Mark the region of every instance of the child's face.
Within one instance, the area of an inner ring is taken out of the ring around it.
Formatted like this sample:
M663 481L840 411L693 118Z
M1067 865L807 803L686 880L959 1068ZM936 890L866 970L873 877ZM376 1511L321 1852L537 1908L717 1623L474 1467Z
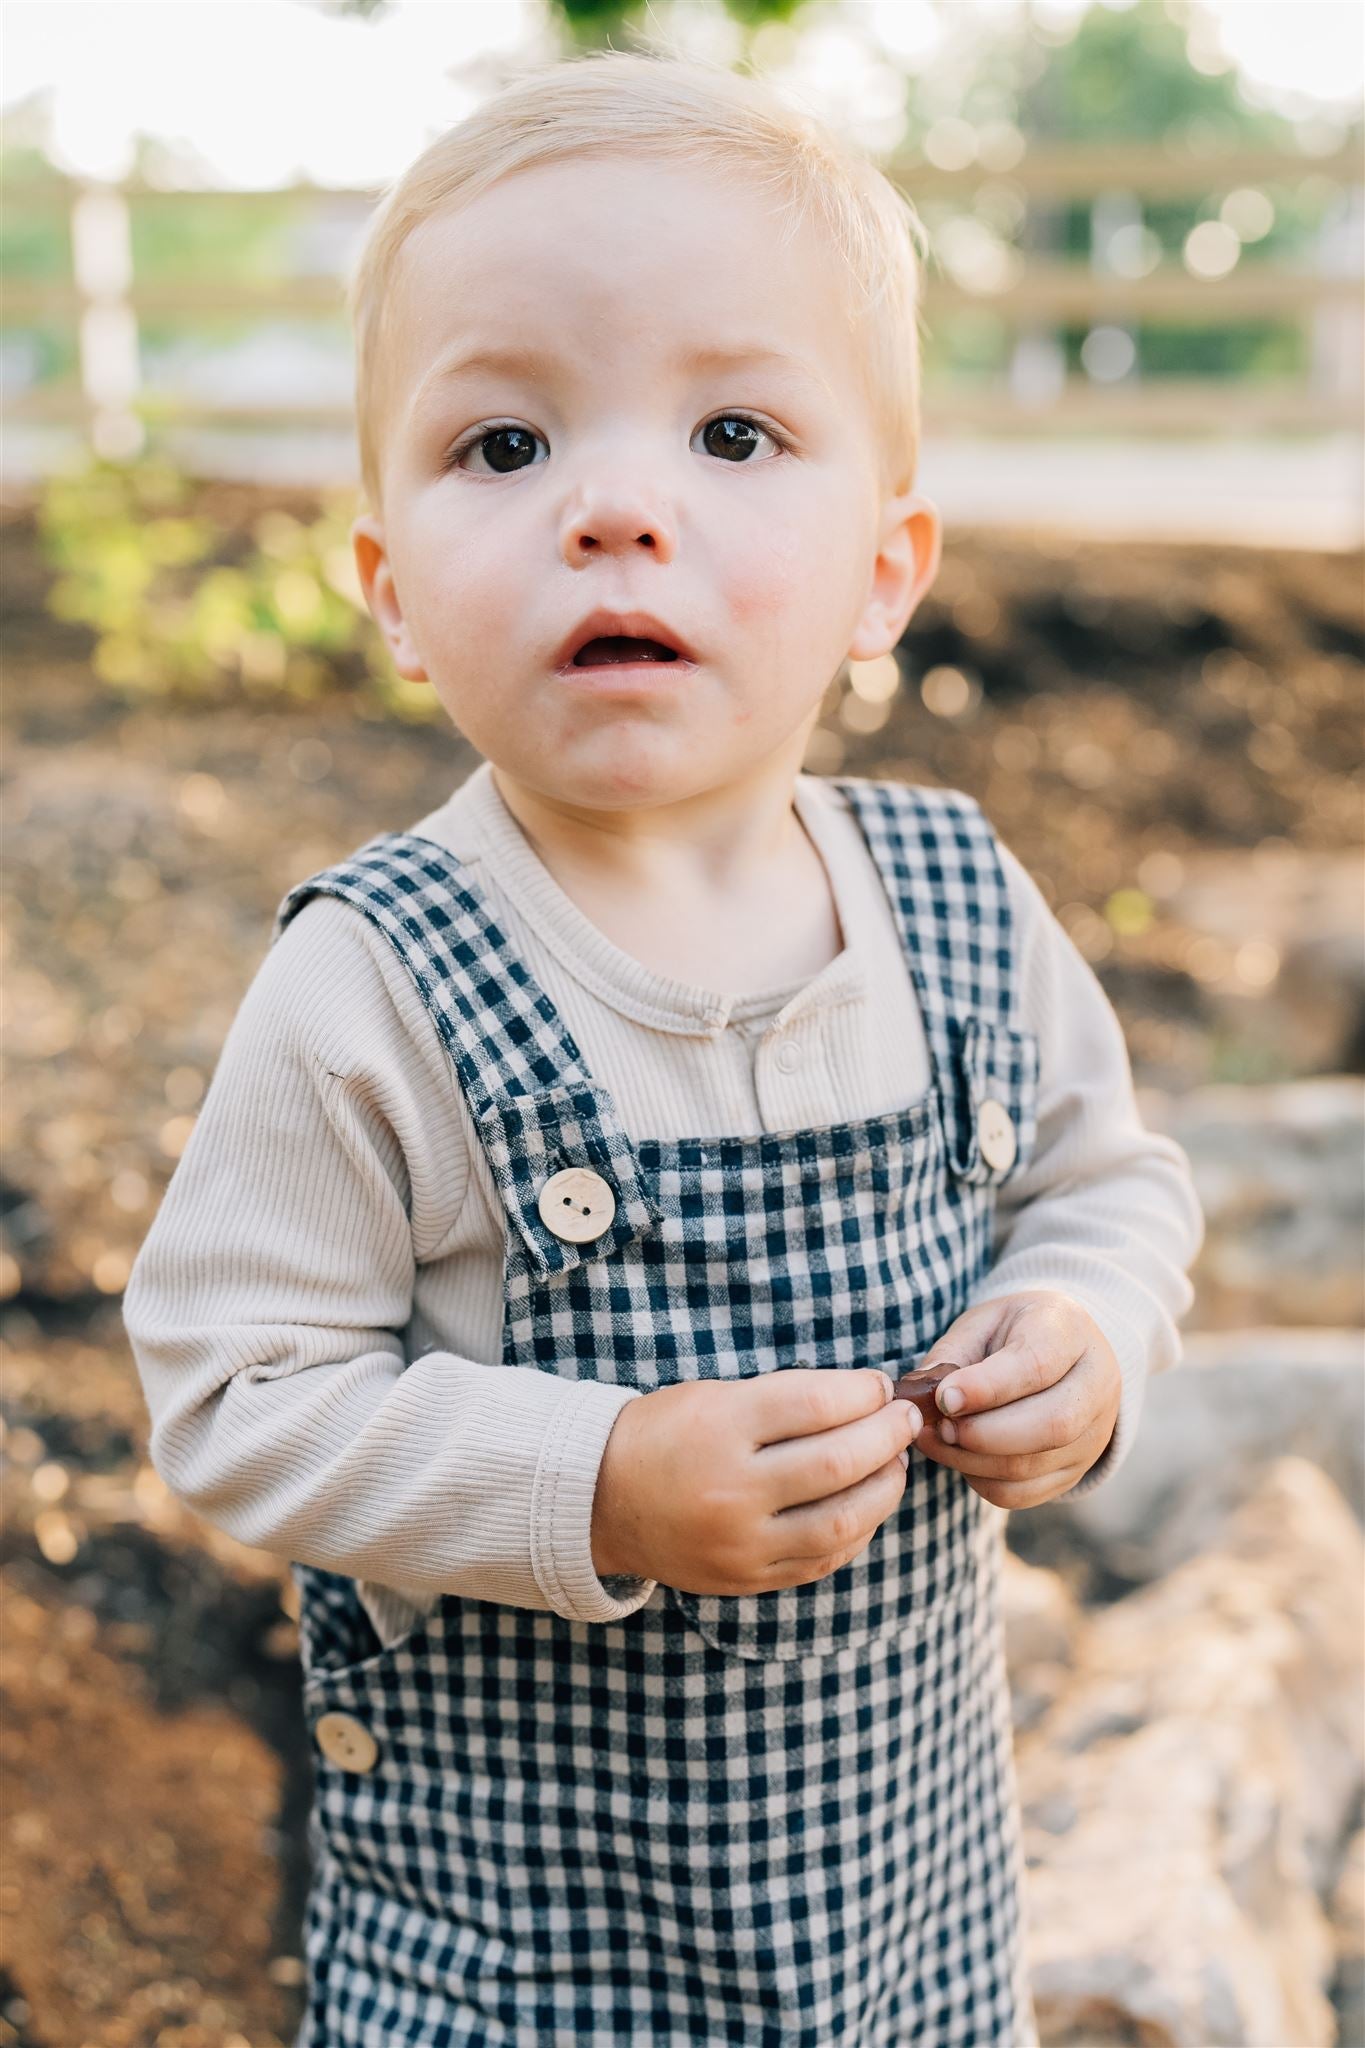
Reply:
M454 213L425 220L403 246L385 381L382 514L357 520L353 534L361 579L401 675L431 681L455 724L499 770L552 801L601 809L660 805L799 765L822 696L843 662L889 651L937 569L940 533L936 509L918 493L886 499L879 481L877 436L835 251L807 228L782 249L770 204L735 179L680 165L579 160L510 175ZM596 610L647 614L692 660L585 669L564 662ZM535 359L441 374L453 358L513 350Z

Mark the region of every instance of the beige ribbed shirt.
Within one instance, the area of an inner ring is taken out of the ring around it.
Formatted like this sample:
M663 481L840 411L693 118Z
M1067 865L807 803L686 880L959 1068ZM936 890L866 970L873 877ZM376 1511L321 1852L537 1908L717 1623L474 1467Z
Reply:
M233 1021L198 1118L129 1278L122 1311L152 1416L152 1461L174 1492L238 1540L353 1576L383 1641L392 1642L444 1591L590 1621L614 1620L663 1595L653 1580L598 1578L590 1554L591 1506L603 1449L617 1413L637 1390L501 1364L504 1211L443 1041L389 940L355 908L326 895L309 901L266 953ZM533 851L483 762L440 808L410 827L461 858L513 948L558 1009L632 1141L794 1130L888 1114L913 1104L931 1084L927 1043L890 902L856 820L832 783L799 775L794 804L830 878L845 946L834 960L800 985L731 994L663 977L617 947L577 907ZM1118 1354L1124 1393L1113 1443L1073 1492L1090 1491L1123 1461L1137 1427L1146 1376L1174 1364L1203 1224L1184 1152L1140 1123L1118 1018L1026 871L1002 848L1016 931L1021 1021L1042 1043L1038 1132L1030 1161L997 1195L994 1262L973 1300L1039 1287L1062 1289L1088 1309Z

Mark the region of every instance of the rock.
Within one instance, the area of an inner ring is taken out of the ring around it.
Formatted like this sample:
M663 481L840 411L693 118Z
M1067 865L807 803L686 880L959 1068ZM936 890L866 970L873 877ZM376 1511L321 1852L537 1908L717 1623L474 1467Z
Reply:
M1070 1502L1067 1496L1009 1517L1010 1547L1028 1561L1061 1569L1083 1596L1108 1595L1160 1577L1214 1543L1225 1517L1260 1483L1270 1463L1287 1452L1318 1464L1362 1520L1365 1516L1365 1334L1358 1330L1261 1329L1187 1334L1182 1364L1149 1382L1138 1437L1119 1471L1092 1493Z
M1084 1620L1075 1596L1056 1572L1032 1566L1007 1551L1004 1576L1004 1607L1007 1667L1011 1686L1013 1719L1017 1733L1032 1725L1051 1703L1067 1675L1077 1633Z
M1357 1829L1346 1849L1340 1874L1333 1892L1331 1914L1336 1950L1336 1966L1332 1987L1332 2001L1337 2021L1339 2048L1361 2048L1365 2041L1365 1828Z
M1357 927L1313 933L1288 944L1271 1013L1274 1022L1282 1020L1288 1042L1300 1048L1308 1072L1358 1071L1365 1056L1365 951Z
M1056 1573L1028 1565L1010 1554L1006 1559L1004 1590L1007 1659L1012 1671L1025 1672L1040 1663L1068 1662L1082 1618L1078 1604Z
M1029 1875L1027 1900L1035 2002L1043 2048L1119 2048L1330 2048L1337 2037L1327 1991L1334 1970L1331 1929L1319 1897L1333 1876L1338 1844L1365 1782L1360 1706L1365 1657L1359 1616L1341 1588L1360 1584L1365 1558L1360 1530L1334 1487L1311 1463L1279 1459L1226 1526L1219 1548L1092 1617L1074 1641L1075 1676L1016 1749Z
M1239 1044L1288 1061L1295 1073L1344 1073L1358 1070L1365 1038L1365 873L1358 852L1299 847L1271 839L1251 848L1193 850L1183 858L1183 878L1164 906L1170 916L1190 930L1215 939L1236 956L1249 945L1267 949L1272 978L1250 998L1227 985L1206 990L1212 1012L1234 1031Z
M1311 1325L1358 1325L1365 1321L1365 1282L1359 1249L1365 1232L1365 1084L1348 1074L1270 1086L1213 1086L1175 1096L1151 1089L1139 1091L1141 1114L1149 1127L1172 1137L1186 1150L1206 1222L1206 1239L1193 1272L1197 1292L1190 1328L1227 1327L1265 1322Z

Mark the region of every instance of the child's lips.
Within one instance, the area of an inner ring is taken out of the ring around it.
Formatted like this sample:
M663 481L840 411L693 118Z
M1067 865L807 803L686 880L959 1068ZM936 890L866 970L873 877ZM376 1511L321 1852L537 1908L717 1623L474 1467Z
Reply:
M580 620L552 656L556 669L584 665L576 659L585 653L630 655L632 641L639 647L643 659L673 656L668 665L695 662L694 650L672 626L643 611L617 610L599 607Z
M671 661L650 660L605 662L590 664L563 663L554 673L564 683L593 694L638 693L642 690L657 691L678 683L695 674L698 664L680 657Z

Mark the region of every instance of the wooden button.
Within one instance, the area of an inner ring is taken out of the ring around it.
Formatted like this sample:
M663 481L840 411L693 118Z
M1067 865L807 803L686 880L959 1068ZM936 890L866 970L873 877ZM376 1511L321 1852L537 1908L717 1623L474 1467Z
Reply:
M616 1210L615 1194L607 1181L591 1169L571 1166L551 1176L541 1188L538 1199L538 1211L543 1222L561 1240L577 1244L590 1242L600 1237L611 1226Z
M313 1733L319 1748L328 1760L342 1769L357 1773L366 1773L372 1769L378 1757L378 1746L372 1734L362 1722L342 1712L332 1711L322 1715L314 1725Z
M1017 1153L1017 1139L1014 1124L1007 1110L995 1099L987 1098L980 1103L977 1119L977 1130L981 1154L987 1165L994 1170L1004 1172L1013 1164Z

